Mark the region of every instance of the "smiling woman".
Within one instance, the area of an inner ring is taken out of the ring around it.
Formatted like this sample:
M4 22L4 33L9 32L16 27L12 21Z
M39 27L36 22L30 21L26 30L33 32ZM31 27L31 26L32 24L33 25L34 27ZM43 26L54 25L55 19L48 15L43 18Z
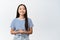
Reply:
M10 29L11 34L15 35L13 40L29 40L29 34L32 34L33 30L33 23L31 19L27 17L27 9L25 5L24 4L20 4L17 9L17 14L15 19L13 19L13 20L10 27L11 27L11 31Z

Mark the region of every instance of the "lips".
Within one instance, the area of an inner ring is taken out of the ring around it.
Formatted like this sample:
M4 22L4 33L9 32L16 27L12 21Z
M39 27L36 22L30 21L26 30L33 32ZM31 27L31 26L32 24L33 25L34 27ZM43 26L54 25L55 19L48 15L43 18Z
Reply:
M25 12L20 12L23 13Z

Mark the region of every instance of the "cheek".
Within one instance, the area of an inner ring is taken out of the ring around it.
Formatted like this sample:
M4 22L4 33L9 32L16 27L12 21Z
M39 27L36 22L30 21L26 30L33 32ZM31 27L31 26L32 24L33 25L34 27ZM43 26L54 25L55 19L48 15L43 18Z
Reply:
M21 13L21 10L18 10L19 13Z
M26 11L27 10L24 10L24 14Z
M27 11L23 10L19 10L19 13L25 13Z

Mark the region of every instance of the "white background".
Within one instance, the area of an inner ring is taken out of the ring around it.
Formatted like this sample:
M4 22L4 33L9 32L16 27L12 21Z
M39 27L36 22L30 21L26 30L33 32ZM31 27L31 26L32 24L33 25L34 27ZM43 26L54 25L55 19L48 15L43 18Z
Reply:
M60 40L60 0L0 0L0 40L12 40L13 39L13 35L10 34L10 26L11 22L16 16L16 10L18 5L22 3L26 5L28 10L28 15L32 20L34 25L33 29L33 33L34 34L30 35L30 40Z

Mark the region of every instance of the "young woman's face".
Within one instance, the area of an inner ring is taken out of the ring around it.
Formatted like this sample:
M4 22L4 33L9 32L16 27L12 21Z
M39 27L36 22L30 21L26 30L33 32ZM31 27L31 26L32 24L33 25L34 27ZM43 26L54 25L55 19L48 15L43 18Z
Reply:
M19 7L18 11L20 15L24 15L26 11L24 6L23 5Z

